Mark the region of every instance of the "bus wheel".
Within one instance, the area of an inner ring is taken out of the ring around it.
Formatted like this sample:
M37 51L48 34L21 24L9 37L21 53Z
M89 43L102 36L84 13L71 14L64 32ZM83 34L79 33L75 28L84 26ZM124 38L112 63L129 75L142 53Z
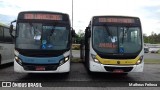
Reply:
M88 69L87 70L88 74L90 75L94 75L94 72L93 72Z
M70 72L66 72L62 74L64 74L64 75L68 76Z
M27 72L28 76L35 76L37 74L35 73L28 73Z
M128 73L121 73L122 76L124 76L128 75Z

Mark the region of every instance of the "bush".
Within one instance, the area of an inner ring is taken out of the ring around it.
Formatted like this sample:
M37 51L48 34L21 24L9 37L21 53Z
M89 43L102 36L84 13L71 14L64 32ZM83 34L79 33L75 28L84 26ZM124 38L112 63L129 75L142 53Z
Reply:
M72 50L80 50L80 44L72 44Z

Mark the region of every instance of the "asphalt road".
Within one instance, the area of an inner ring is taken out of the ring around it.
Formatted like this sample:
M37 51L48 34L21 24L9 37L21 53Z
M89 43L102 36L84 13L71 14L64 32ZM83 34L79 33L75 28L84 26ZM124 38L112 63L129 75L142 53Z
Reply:
M127 87L129 83L130 82L143 81L147 81L150 83L151 83L154 81L159 81L159 82L153 82L159 84L160 84L160 72L160 68L159 64L146 64L144 67L144 72L140 73L130 73L127 75L114 74L102 73L96 73L88 74L83 64L84 63L71 63L71 71L68 75L66 74L25 74L15 73L13 70L13 66L8 67L0 69L0 81L12 81L17 82L15 81L22 82L38 82L42 83L42 85L52 88L55 87L59 88L62 87L92 87L99 88L103 87L111 89L108 87L122 87L129 88L131 87ZM156 90L159 87L151 87Z
M160 60L160 54L152 53L145 53L144 56L145 59L155 59Z
M68 75L66 74L31 74L19 73L15 73L13 70L13 66L7 66L5 67L0 69L0 81L4 81L23 82L38 82L42 83L42 86L46 86L48 87L38 88L24 88L22 89L25 90L33 90L31 89L38 90L82 90L126 90L133 90L137 89L142 90L159 90L160 88L160 87L128 87L129 83L133 83L135 82L142 83L146 82L147 83L155 83L159 85L160 85L160 65L158 64L145 64L144 68L144 72L140 73L130 73L127 75L116 74L100 73L95 73L89 74L83 64L84 63L71 63L71 71ZM21 90L22 88L0 88L0 90ZM79 50L74 52L73 55L74 57L78 57Z
M80 50L72 50L72 53L73 57L80 57Z
M68 75L66 74L33 74L15 73L13 70L13 66L8 67L0 69L0 81L160 81L160 65L158 64L145 64L144 68L144 72L142 73L130 73L127 75L114 74L102 73L93 73L92 75L88 74L86 69L83 64L84 63L71 63L71 71Z

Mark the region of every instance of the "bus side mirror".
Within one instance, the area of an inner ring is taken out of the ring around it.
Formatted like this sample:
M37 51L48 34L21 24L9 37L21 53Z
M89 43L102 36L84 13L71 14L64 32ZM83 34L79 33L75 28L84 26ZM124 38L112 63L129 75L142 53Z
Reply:
M74 36L75 38L76 32L75 34L75 30L72 29L71 33L73 38Z
M11 23L9 32L12 38L14 38L13 33L12 35L13 31L13 25Z
M85 43L84 38L83 36L81 40L80 39L80 44L83 45L84 45L84 41Z
M90 38L91 36L91 34L90 27L86 27L85 31L86 33L87 38Z
M15 20L11 22L10 28L9 32L12 38L14 38L16 37L12 34L14 30L13 28L13 24L11 24L17 21Z

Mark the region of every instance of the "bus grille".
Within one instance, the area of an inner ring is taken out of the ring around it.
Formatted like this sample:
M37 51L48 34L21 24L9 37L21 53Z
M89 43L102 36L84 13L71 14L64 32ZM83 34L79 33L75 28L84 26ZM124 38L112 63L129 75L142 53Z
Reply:
M104 66L105 70L111 72L112 72L117 69L123 70L125 72L129 72L134 68L132 67L112 67Z

